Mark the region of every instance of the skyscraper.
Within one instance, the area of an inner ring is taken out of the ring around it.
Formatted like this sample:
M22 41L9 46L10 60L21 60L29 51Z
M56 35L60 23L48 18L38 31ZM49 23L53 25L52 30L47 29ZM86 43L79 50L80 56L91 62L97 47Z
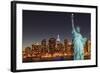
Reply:
M57 42L60 42L60 38L58 33L57 38Z
M47 48L46 39L43 39L41 42L41 51L44 52L48 49Z
M52 55L53 54L56 47L56 39L54 38L50 38L49 41L48 46L49 44L49 51Z

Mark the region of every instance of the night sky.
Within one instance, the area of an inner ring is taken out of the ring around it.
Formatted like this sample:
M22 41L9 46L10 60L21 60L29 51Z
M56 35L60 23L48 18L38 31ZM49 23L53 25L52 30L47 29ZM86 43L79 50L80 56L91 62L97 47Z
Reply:
M27 10L23 10L23 48L26 48L24 47L32 45L32 43L41 42L42 39L47 39L47 40L52 37L57 38L58 33L60 36L61 41L62 41L66 38L68 38L71 42L72 38L72 33L71 14L73 13L67 12L56 12L40 11L35 11ZM88 38L89 39L90 39L91 27L90 18L91 20L91 15L88 13L74 13L74 21L75 27L78 26L80 27L81 33L83 36L84 37Z

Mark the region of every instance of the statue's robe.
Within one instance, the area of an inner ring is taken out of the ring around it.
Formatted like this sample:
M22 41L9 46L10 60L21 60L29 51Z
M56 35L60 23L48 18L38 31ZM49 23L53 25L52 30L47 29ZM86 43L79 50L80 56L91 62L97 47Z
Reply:
M83 60L84 58L84 46L86 39L87 38L83 38L82 35L74 30L72 31L73 37L73 42L74 54L74 60Z

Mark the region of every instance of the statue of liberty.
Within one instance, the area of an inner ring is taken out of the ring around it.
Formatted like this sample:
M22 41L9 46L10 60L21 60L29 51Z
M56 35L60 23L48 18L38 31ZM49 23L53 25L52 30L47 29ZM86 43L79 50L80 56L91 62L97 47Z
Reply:
M72 31L73 39L72 40L74 52L74 60L83 60L84 58L84 47L86 40L86 38L83 38L80 32L80 27L76 27L75 29L74 24L74 22L73 17L74 19L74 14L70 15L72 16Z

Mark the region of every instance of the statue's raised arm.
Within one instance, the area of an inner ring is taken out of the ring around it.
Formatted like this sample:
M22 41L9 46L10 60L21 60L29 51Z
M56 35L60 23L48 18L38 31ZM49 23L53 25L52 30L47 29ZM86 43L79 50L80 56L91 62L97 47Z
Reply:
M72 30L75 31L74 22L74 14L71 14L72 26Z

